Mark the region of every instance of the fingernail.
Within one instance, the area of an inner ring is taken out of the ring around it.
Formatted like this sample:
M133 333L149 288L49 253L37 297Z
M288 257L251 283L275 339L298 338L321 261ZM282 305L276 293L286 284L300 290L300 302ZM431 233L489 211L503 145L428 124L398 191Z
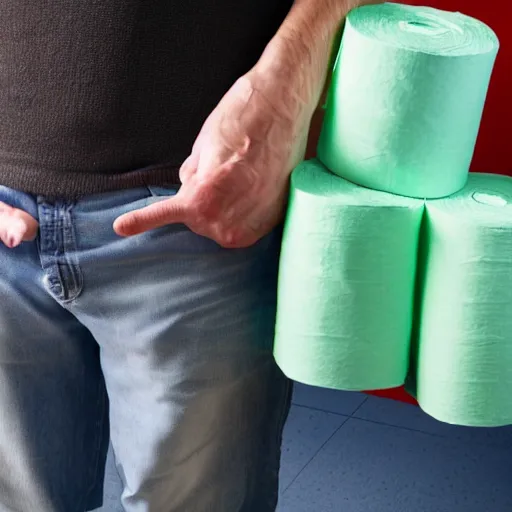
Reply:
M18 232L9 231L7 234L7 239L6 244L8 248L13 248L17 246L21 243L22 237Z

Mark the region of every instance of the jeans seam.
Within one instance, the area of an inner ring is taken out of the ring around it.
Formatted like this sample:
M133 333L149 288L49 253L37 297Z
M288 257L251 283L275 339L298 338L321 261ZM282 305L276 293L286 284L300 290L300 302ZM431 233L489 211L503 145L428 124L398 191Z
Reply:
M98 433L96 437L94 445L95 445L93 456L91 458L92 463L90 473L89 471L90 483L87 489L85 490L81 506L78 512L86 512L87 510L86 506L90 495L97 483L98 475L99 477L101 448L105 432L104 423L105 425L106 400L103 396L103 384L100 382L98 386L99 397L97 405L99 410L98 421L96 430Z
M72 209L75 204L69 204L65 209L63 223L62 235L63 237L63 250L67 268L73 282L74 289L71 297L62 302L66 304L71 304L79 297L83 289L83 277L76 255L77 250L76 241L76 235L74 231Z

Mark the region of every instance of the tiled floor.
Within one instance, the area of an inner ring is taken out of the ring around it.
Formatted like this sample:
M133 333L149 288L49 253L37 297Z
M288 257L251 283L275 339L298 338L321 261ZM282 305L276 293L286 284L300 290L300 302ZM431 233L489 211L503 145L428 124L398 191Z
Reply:
M386 399L371 397L362 394L329 391L298 385L295 390L293 405L286 428L282 462L280 512L512 512L512 427L496 429L474 429L455 427L440 423L423 414L419 408ZM117 512L122 510L113 496L116 492L116 482L111 482L110 488L111 497L101 511Z
M497 429L475 429L455 427L437 422L427 416L417 407L389 400L355 393L333 392L297 385L292 409L286 429L282 467L282 485L279 512L512 512L512 427Z

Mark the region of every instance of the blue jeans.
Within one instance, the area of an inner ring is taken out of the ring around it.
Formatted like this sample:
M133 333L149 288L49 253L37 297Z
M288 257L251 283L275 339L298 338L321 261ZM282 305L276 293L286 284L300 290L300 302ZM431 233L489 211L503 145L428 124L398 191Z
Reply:
M39 237L12 250L0 246L0 512L82 512L101 506L106 453L110 439L123 489L121 501L126 512L268 512L276 510L281 434L289 408L290 384L273 362L272 347L276 300L276 281L280 236L276 231L249 249L227 250L177 224L128 239L116 236L111 226L116 216L174 194L173 189L153 187L91 196L74 202L35 197L0 186L0 201L23 209L40 221Z

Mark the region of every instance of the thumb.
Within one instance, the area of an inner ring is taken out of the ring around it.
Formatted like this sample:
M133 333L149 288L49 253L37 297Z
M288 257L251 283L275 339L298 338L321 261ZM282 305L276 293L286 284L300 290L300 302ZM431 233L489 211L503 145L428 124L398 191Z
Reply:
M138 234L170 224L174 224L185 223L188 215L188 208L179 193L168 199L158 202L146 207L122 215L115 220L113 227L115 232L121 236L130 236Z

